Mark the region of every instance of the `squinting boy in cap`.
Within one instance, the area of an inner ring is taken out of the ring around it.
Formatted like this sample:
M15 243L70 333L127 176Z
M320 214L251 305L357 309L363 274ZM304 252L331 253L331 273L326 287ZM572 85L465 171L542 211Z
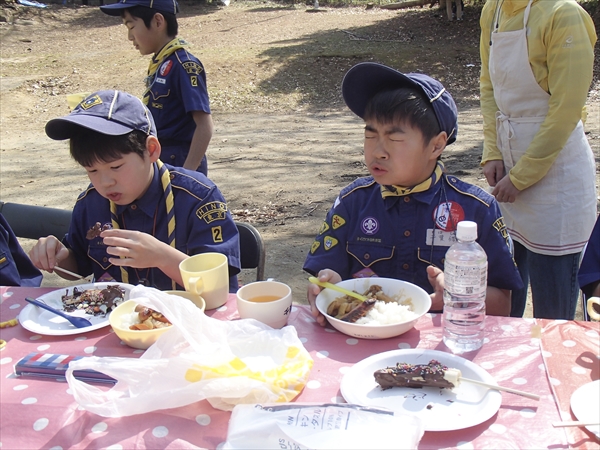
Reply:
M220 252L228 257L231 292L237 290L237 274L240 268L239 235L224 198L214 183L201 173L171 166L160 162L161 149L152 117L140 99L121 91L99 91L85 99L67 116L51 120L46 125L46 135L55 140L70 139L70 154L86 171L92 184L77 198L69 230L62 242L52 236L40 239L30 251L30 258L38 268L51 272L57 265L83 276L94 275L96 281L117 281L133 284L145 284L162 290L183 289L178 264L190 255L206 252Z
M521 288L521 280L512 256L512 243L495 199L480 188L461 181L454 176L446 174L440 156L445 147L457 139L457 110L453 99L440 83L426 75L413 73L405 74L377 63L361 63L350 69L342 81L342 93L347 106L365 122L364 159L371 176L358 179L342 190L328 214L306 258L304 269L321 280L336 283L344 279L374 276L399 279L416 284L430 293L432 300L431 311L441 311L443 307L443 272L445 252L455 240L456 224L464 219L478 223L478 241L488 255L488 286L486 294L486 313L494 315L509 315L511 290ZM315 307L315 299L321 288L311 284L307 293L313 314L322 325L326 321Z
M146 89L142 98L153 115L162 147L162 160L169 164L207 174L206 152L214 130L212 119L206 82L206 75L202 63L188 51L188 44L182 39L177 38L178 26L176 15L179 10L177 0L122 0L116 3L99 7L103 12L109 15L121 17L128 31L128 38L142 55L152 55L146 79Z

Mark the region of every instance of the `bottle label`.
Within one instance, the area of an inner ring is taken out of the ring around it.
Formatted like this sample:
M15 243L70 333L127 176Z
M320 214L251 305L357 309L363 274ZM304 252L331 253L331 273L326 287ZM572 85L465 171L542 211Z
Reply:
M463 264L459 265L446 261L444 267L444 277L445 289L455 295L479 295L486 292L487 285L487 263L473 265Z

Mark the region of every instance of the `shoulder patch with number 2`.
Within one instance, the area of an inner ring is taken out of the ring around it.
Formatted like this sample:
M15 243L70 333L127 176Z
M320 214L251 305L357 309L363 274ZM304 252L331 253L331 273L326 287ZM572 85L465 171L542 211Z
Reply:
M221 243L223 242L223 238L221 226L216 226L211 228L212 235L214 243Z

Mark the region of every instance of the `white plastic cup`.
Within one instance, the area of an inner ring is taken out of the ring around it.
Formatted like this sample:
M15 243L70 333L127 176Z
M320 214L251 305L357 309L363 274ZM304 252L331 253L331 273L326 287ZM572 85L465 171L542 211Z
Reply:
M251 318L259 321L274 328L281 328L286 325L292 308L292 295L291 288L287 285L283 283L275 281L258 281L242 286L237 293L237 306L239 314L242 319Z

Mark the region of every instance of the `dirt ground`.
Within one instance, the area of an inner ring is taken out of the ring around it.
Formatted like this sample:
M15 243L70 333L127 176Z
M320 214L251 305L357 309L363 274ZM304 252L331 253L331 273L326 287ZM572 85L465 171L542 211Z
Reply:
M259 229L267 245L266 276L291 284L296 302L305 302L306 276L301 265L326 213L342 186L367 173L362 162L362 124L342 103L339 87L344 72L360 61L378 61L405 71L425 72L442 80L457 102L460 111L458 141L446 149L443 157L449 171L472 183L486 186L479 163L482 146L481 121L478 100L478 26L479 6L467 5L463 22L448 22L436 7L395 10L347 6L339 8L323 7L317 11L303 4L234 1L228 6L181 2L180 35L192 44L192 51L205 64L216 129L208 151L209 174L225 195L236 220L250 222ZM116 88L141 96L148 57L141 56L126 39L126 31L119 19L102 14L97 7L51 4L45 9L19 7L8 10L8 21L0 23L0 200L69 209L88 182L85 172L69 159L66 143L49 140L43 131L47 120L68 113L66 94ZM598 69L589 99L588 136L596 155L600 153L599 96ZM54 286L66 283L55 275L45 275L44 285ZM27 250L33 243L23 239L22 244ZM243 281L250 281L252 274L244 273Z

